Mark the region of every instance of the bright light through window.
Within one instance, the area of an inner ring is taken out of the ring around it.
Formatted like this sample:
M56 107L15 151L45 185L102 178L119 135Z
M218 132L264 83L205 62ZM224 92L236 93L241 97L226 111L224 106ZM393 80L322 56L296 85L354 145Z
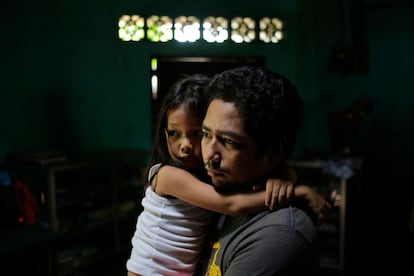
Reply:
M185 17L187 16L180 16L175 19L174 30L174 39L180 42L194 42L200 39L200 24L199 19L193 16Z
M121 40L128 41L138 41L142 40L145 36L144 29L144 18L140 16L136 15L123 15L119 20L118 25L119 29L118 31L118 35Z
M158 79L157 75L153 75L151 78L152 97L153 100L156 100L158 96Z
M236 17L232 19L231 24L231 38L234 42L239 43L245 42L247 43L252 42L255 38L256 37L255 30L255 22L252 18L248 17L243 18L241 17Z
M203 38L208 42L216 42L220 43L223 42L228 39L228 20L222 17L214 17L210 16L210 17L205 18L203 24Z
M146 39L152 42L168 42L174 40L181 42L194 42L199 41L202 33L204 41L211 43L222 43L228 41L236 43L249 43L256 40L259 40L265 43L277 43L284 38L283 29L283 22L278 18L264 17L257 21L250 17L236 17L229 19L222 17L207 16L200 25L200 19L194 16L180 16L175 18L174 21L168 16L163 16L153 15L145 19L138 15L124 15L119 19L118 26L119 27L118 34L119 38L124 41L140 41Z
M172 27L173 27L172 20L170 17L164 16L158 16L154 15L148 18L147 19L147 37L150 41L155 42L166 42L172 40L173 36L173 32Z
M278 43L282 38L282 32L283 24L281 20L277 18L271 18L265 17L260 20L260 31L259 36L260 40L266 43Z

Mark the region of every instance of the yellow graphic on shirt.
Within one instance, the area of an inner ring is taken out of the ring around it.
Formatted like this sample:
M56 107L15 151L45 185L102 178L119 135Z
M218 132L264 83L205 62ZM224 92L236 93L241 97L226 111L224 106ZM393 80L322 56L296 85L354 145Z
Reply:
M217 256L220 248L220 244L219 242L215 242L213 246L213 250L215 249L213 260L210 261L207 271L205 275L206 276L221 276L221 272L220 268L216 263Z

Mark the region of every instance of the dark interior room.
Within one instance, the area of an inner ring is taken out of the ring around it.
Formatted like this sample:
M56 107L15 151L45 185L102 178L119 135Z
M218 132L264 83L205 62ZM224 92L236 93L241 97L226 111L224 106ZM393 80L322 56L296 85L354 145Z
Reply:
M410 163L414 154L414 54L414 2L409 0L346 0L200 1L99 0L23 1L2 2L2 47L0 109L0 275L126 275L126 262L131 250L131 239L141 207L146 164L153 141L153 125L162 97L175 79L184 74L203 73L211 76L228 68L249 64L263 66L286 75L297 87L305 103L303 121L290 164L297 170L298 180L313 186L333 202L333 212L329 220L319 228L321 236L320 275L372 275L385 276L414 275L414 186L411 182ZM207 42L205 33L193 41L179 41L176 33L164 41L148 18L174 18L195 16L201 22L209 17L246 18L257 23L250 33L242 34L240 25L228 24L244 40L236 41L232 31L224 41ZM277 18L280 22L263 31L259 21L264 18Z

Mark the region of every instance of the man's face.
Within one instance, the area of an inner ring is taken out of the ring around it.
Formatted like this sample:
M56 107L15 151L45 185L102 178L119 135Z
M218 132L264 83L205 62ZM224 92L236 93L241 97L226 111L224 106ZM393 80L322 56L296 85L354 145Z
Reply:
M220 188L236 188L236 185L257 184L257 180L265 176L271 168L267 156L256 156L256 146L254 142L245 132L244 125L234 104L215 99L211 102L209 106L202 125L203 136L201 144L203 159L208 173L211 178L214 185Z

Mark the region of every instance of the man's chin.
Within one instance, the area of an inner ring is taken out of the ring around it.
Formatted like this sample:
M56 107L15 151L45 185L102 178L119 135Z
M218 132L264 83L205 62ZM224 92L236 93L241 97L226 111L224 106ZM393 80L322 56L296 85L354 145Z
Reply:
M212 183L216 190L221 193L229 193L240 192L253 191L253 189L251 185L246 185L238 183L231 183L220 181L220 180L216 178L212 178Z
M212 183L215 188L220 189L222 187L222 183L216 178L211 177L213 178L211 178Z
M212 183L216 190L222 192L227 191L229 189L229 185L226 183L222 183L224 182L219 180L221 179L216 178L212 178Z

